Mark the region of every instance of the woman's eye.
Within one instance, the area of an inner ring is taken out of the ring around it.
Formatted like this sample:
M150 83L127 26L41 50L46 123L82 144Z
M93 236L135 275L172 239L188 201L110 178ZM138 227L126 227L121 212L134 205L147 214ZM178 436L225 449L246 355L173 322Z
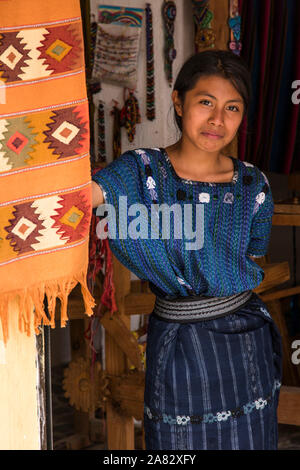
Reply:
M212 104L211 103L209 100L201 100L200 102L201 104L206 103Z
M227 108L235 108L235 111L238 112L239 110L240 109L236 106L232 105Z

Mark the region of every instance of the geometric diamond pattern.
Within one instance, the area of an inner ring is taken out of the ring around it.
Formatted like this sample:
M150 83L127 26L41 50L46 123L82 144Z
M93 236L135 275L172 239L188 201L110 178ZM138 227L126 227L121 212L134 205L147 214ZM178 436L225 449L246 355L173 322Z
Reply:
M56 60L60 62L62 61L64 57L68 54L72 47L64 42L58 39L52 43L46 51L46 55L47 54Z
M82 190L62 195L60 195L60 208L57 209L57 214L52 217L55 221L54 228L57 228L61 238L67 237L69 243L74 242L86 236L89 231L89 222L87 215L89 212L89 205L86 198L87 192Z
M90 203L86 202L89 200L89 188L86 189L58 195L44 197L28 202L18 204L14 203L12 213L14 215L8 218L7 225L3 219L3 227L5 236L13 250L19 254L31 253L63 246L67 244L72 243L87 237L89 233L89 223Z
M52 134L53 137L57 139L61 142L67 145L71 142L78 133L80 129L74 125L66 121L64 121Z
M49 111L44 111L26 116L7 119L0 119L0 174L11 169L50 163L59 159L71 157L88 153L89 148L88 131L88 102L86 101L80 105Z
M9 32L1 33L0 48L0 75L2 80L9 82L20 81L19 73L22 73L22 67L28 68L27 60L29 59L28 51L24 49L24 45L21 43L21 39L17 37L18 31L16 32Z
M53 110L52 117L47 126L49 128L42 133L47 137L43 141L50 144L48 148L52 150L54 155L58 155L58 158L67 158L83 152L87 145L88 132L87 129L87 123L88 119L87 114L88 110L86 104L75 106Z
M16 48L11 45L0 55L0 61L4 63L6 65L12 70L13 70L23 56Z
M77 69L83 66L82 60L83 56L81 47L82 41L82 34L80 22L74 22L67 26L47 27L47 33L41 42L42 46L37 49L40 53L39 58L55 72L53 73L62 73L69 70Z
M81 20L78 20L62 26L57 26L37 27L33 29L20 29L12 32L8 31L1 32L0 49L0 77L7 82L24 81L32 79L38 79L51 75L63 73L83 67L82 40Z
M60 220L61 223L68 225L76 229L78 225L81 221L84 215L83 211L82 211L78 208L76 206L72 206L64 215Z
M5 120L0 120L0 172L4 172L10 169L23 167L29 165L30 156L30 152L33 152L37 143L33 131L26 122L26 118L21 117Z
M19 155L22 150L26 145L28 143L28 139L23 135L17 131L10 137L10 139L6 142L7 147L14 151L15 153Z
M13 233L23 240L26 240L28 237L33 231L38 226L26 218L25 217L21 217L21 218L11 231L11 233Z

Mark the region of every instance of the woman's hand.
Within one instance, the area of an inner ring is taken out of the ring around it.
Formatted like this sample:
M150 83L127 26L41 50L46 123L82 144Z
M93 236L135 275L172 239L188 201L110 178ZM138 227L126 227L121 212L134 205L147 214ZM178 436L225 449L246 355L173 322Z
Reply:
M92 207L94 208L104 203L104 199L103 192L99 185L94 181L92 181Z

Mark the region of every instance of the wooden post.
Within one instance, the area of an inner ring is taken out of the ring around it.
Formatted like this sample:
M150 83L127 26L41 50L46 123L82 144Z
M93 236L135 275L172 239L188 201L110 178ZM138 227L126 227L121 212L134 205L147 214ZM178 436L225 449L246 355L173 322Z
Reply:
M45 416L39 411L45 407L40 401L39 391L40 389L37 354L36 337L33 331L29 338L25 333L20 332L18 326L18 308L17 298L9 304L9 331L10 337L6 346L4 346L3 337L0 335L0 375L1 379L0 394L0 450L40 450L44 447L43 428L45 424L44 420ZM40 421L42 426L40 430Z
M106 411L107 435L107 446L109 450L134 450L135 446L134 439L134 424L133 417L124 416L115 409L111 403L107 402ZM121 319L130 330L130 317L124 314L124 302L125 296L129 294L130 288L130 273L114 256L114 262L113 266L114 272L114 282L116 290L116 299L119 311L117 314L121 315ZM128 370L127 358L115 341L112 336L105 332L105 340L106 372L111 375L121 375Z

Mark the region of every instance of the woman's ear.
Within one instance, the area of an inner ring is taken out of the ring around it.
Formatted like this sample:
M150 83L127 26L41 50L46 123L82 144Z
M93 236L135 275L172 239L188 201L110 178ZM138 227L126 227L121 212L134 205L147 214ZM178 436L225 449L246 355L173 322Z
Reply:
M172 93L172 99L174 106L176 112L178 116L182 117L182 104L180 99L178 95L178 91L176 90L175 89Z

